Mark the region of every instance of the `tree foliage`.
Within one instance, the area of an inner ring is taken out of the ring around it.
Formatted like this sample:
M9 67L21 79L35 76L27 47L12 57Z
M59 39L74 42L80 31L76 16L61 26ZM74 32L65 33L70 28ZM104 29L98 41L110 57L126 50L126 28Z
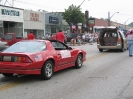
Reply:
M129 26L133 27L133 23L132 21L129 25L128 23Z
M85 23L86 21L84 13L83 14L80 10L80 9L79 5L78 7L73 5L72 3L72 5L68 7L69 8L64 10L66 11L62 13L63 19L66 20L66 21L69 25L70 26L73 24L77 25L79 23Z

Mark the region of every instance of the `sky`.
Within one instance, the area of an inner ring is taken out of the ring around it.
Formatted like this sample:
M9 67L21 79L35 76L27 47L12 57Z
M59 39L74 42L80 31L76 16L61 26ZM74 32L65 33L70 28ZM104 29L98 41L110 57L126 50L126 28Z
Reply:
M16 7L25 9L29 9L37 11L37 10L42 9L40 10L45 10L51 12L64 12L69 6L73 4L73 5L77 6L81 5L80 7L82 12L84 13L87 9L89 12L89 16L91 16L97 18L102 18L107 19L108 17L108 11L112 17L111 16L111 21L112 21L123 24L127 23L126 24L126 25L132 22L133 22L133 7L132 0L13 0L14 1L13 6ZM0 0L2 5L2 3L8 6L9 6L9 3L12 4L12 0L8 0L9 1L5 3L6 0ZM115 13L118 12L120 13Z

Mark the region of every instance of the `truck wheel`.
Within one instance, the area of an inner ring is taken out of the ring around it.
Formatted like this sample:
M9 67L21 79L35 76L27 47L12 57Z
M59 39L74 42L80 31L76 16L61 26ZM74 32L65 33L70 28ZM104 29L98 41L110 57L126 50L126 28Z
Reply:
M8 77L12 77L13 75L13 73L2 73L3 76Z
M54 69L53 62L49 60L48 61L47 60L41 70L41 75L42 79L47 80L51 78L53 74L54 70L53 67Z

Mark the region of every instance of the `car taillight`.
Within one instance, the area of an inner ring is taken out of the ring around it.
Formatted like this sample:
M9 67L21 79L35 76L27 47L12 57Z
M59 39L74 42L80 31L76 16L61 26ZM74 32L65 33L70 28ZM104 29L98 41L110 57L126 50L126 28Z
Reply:
M119 38L118 37L117 42L120 42L122 40Z
M21 56L23 57L16 57L15 60L17 62L27 63L31 63L32 62L31 59L26 56Z
M100 42L100 38L97 38L97 41Z

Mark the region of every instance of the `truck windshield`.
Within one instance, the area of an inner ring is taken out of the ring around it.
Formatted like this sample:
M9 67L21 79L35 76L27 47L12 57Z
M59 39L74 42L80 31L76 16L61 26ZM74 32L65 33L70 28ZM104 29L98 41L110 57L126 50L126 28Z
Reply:
M46 49L46 45L45 42L33 41L21 41L23 42L18 42L7 48L8 49L3 50L3 52L19 52L28 53L32 53L42 51Z

